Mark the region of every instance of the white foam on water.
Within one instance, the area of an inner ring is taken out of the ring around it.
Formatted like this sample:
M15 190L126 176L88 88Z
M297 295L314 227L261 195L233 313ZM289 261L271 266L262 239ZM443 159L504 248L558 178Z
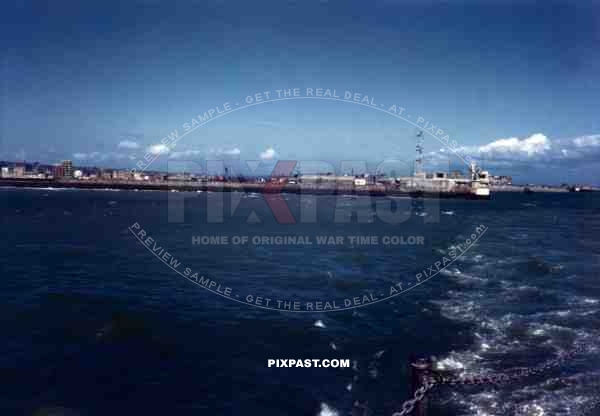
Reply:
M562 277L549 275L547 279L554 279L546 285L529 278L522 268L524 257L517 255L495 258L492 251L486 250L482 243L480 253L469 252L467 256L462 256L458 267L451 266L440 272L461 286L445 292L444 296L430 302L439 307L440 314L445 318L454 321L473 325L474 345L459 351L452 351L440 357L436 364L436 368L454 371L456 375L488 375L497 374L497 369L513 370L518 364L504 361L509 357L531 358L527 365L535 367L570 350L580 342L590 347L583 353L578 355L577 362L595 359L594 350L600 351L600 326L595 327L591 321L599 318L593 315L599 313L600 299L584 292L584 296L556 289L556 279L570 280L581 276ZM551 371L548 375L530 379L525 383L492 387L474 391L458 389L450 393L452 403L464 405L461 415L496 416L513 415L526 416L567 415L578 414L579 409L594 395L589 392L600 391L600 377L596 377L594 382L582 381L573 384L563 383L564 375L559 379L547 379L553 375ZM523 304L529 298L549 298L550 302L538 308ZM549 271L563 271L569 267L556 263ZM521 232L514 239L525 239L528 235ZM565 366L573 372L573 365L567 362ZM579 369L574 378L582 377ZM489 281L484 278L491 269ZM491 276L503 276L503 280Z
M436 369L439 370L462 370L465 368L463 363L459 361L454 357L449 357L442 360L436 362Z
M452 276L457 276L461 274L462 272L456 268L449 269L447 268L442 270L441 269L440 273L445 275Z
M527 416L542 416L546 415L546 414L543 407L538 404L533 403L535 404L526 404L520 407L518 411L519 416L520 415Z
M320 412L316 415L319 416L339 416L339 414L337 410L331 407L325 403L321 403L321 405Z
M599 300L593 298L570 295L560 297L561 302L552 310L534 313L506 313L506 308L499 306L528 292L537 293L541 296L556 295L553 291L544 287L506 281L496 281L500 286L492 292L478 290L478 287L465 286L463 290L449 290L445 299L432 302L438 305L443 316L454 321L475 324L474 346L463 351L452 351L435 363L438 369L453 370L457 375L464 374L472 375L495 374L498 367L502 368L502 357L508 354L528 354L535 358L539 347L553 351L548 359L556 358L560 353L568 351L577 343L596 344L600 336L600 328L594 330L569 325L576 317L597 312ZM487 393L476 394L458 390L452 393L453 402L461 404L467 410L459 414L485 416L502 416L509 414L523 416L570 415L575 413L589 397L590 386L583 382L572 385L565 384L559 379L553 380L542 379L537 385L515 386L503 386ZM452 276L458 281L477 277L469 273L478 266L473 265L460 274L451 268L446 274ZM596 377L595 388L600 392L600 378ZM530 363L534 367L543 363L538 361Z

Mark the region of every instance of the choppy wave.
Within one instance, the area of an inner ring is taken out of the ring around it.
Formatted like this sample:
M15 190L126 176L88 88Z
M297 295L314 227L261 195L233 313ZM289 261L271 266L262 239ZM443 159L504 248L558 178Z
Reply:
M499 279L495 281L483 275L486 265L479 265L485 257L476 255L463 264L463 270L452 268L442 272L451 278L463 289L448 291L445 298L432 301L440 308L440 313L448 319L474 325L473 333L474 341L469 349L453 351L437 360L437 368L465 374L495 374L513 368L538 365L563 353L579 343L590 344L597 347L600 334L599 300L592 297L561 293L551 286L533 285L520 281ZM554 372L549 372L545 379L540 377L510 386L498 388L484 388L485 392L467 392L457 389L451 393L452 401L458 404L460 414L478 416L499 416L509 414L528 416L555 415L573 415L590 397L591 388L600 389L600 378L591 383L567 383ZM548 299L552 302L543 306L543 311L521 312L510 312L508 305L521 303L528 304L534 299ZM503 259L502 276L518 275L520 262L509 259ZM567 376L576 379L584 379L589 371L581 371ZM597 360L593 349L579 360ZM546 278L553 275L553 267L545 268ZM481 287L487 283L494 288ZM588 322L593 315L595 322Z

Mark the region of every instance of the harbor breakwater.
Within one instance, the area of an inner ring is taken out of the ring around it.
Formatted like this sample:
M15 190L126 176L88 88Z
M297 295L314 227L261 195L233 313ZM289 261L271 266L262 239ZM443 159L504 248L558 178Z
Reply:
M334 183L319 184L309 183L278 183L274 182L260 183L181 181L150 182L146 181L125 181L57 179L0 178L0 186L9 187L99 189L116 189L123 190L187 192L209 191L216 192L250 192L267 194L286 193L325 195L357 195L382 196L397 196L480 199L472 194L470 187L464 186L452 190L442 189L430 189L426 190L410 189L406 187L384 184L369 184L362 186Z

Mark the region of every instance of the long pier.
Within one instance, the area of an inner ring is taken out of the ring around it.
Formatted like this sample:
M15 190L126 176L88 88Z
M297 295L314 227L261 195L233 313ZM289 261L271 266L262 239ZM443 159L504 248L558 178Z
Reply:
M470 187L458 187L454 190L450 191L444 189L421 191L393 185L371 184L356 186L350 184L330 183L319 184L311 183L299 183L294 184L270 182L264 183L246 182L242 183L238 182L166 181L159 182L128 180L87 180L63 179L0 178L0 186L7 187L36 188L62 188L140 190L194 192L200 191L227 192L284 193L326 195L358 195L381 196L401 196L418 197L479 199L471 191Z

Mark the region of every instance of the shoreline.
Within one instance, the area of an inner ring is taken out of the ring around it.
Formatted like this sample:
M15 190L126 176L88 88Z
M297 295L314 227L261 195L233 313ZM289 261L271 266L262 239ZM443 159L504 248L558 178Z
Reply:
M29 188L49 188L64 189L69 188L95 190L114 190L180 192L210 191L215 192L241 192L269 194L285 193L289 194L336 195L401 196L466 199L489 199L475 196L468 190L462 189L452 192L442 190L438 192L410 190L378 184L374 184L358 187L336 184L317 185L308 183L300 184L267 183L195 182L177 182L179 181L157 183L138 181L98 181L39 179L0 178L0 187Z
M464 188L456 191L421 191L411 190L379 184L373 184L357 187L344 184L325 184L317 185L313 183L294 184L238 182L183 182L179 181L165 182L128 181L76 180L0 178L0 187L29 188L51 188L64 189L68 188L98 190L160 191L165 192L173 191L186 192L208 191L217 192L242 192L268 194L279 193L284 193L324 195L344 195L395 196L427 197L469 199L480 199ZM543 186L526 186L515 185L511 186L490 186L490 192L495 193L524 193L527 188L534 193L569 193L569 189L559 187Z

